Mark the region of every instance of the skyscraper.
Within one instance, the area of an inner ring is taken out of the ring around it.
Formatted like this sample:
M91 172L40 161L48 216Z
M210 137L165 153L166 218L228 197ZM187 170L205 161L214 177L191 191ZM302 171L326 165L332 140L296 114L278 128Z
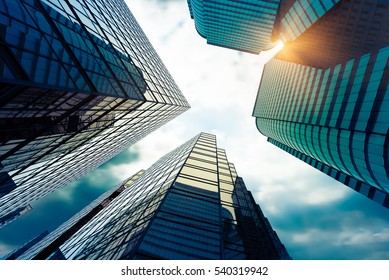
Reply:
M14 260L23 254L29 249L40 241L50 233L46 230L40 234L29 241L18 248L10 252L6 255L0 258L0 260Z
M280 0L253 0L231 1L215 0L217 1L197 0L188 0L188 4L191 17L194 21L197 32L206 39L208 44L224 47L247 52L257 54L263 49L271 45L273 27L275 23L278 8Z
M96 1L2 0L0 4L0 202L0 227L18 216L13 214L24 208L32 201L74 180L108 160L154 130L188 109L189 105L175 83L123 0Z
M273 34L273 39L280 39L286 43L285 47L275 58L295 63L311 66L318 68L327 69L374 51L378 50L389 45L389 31L387 27L389 23L389 3L385 0L331 0L327 1L319 0L282 1L275 24Z
M276 60L266 64L253 114L256 118L256 123L259 131L269 138L269 142L288 152L371 199L389 208L389 159L389 96L388 92L389 72L388 62L389 54L389 46L325 70Z
M194 21L196 29L201 36L207 39L207 43L219 46L257 54L262 50L272 47L277 40L283 41L287 46L277 55L279 59L320 68L327 68L389 45L389 32L386 27L389 23L389 7L386 0L281 0L256 0L226 1L188 0L188 5L191 17Z
M265 66L253 114L259 131L269 138L269 142L288 152L371 199L389 208L389 151L389 125L388 98L389 67L388 63L389 43L389 3L385 0L368 0L364 1L352 0L286 0L279 3L276 17L273 25L257 27L260 33L264 29L271 29L272 34L271 39L265 36L269 43L279 39L285 43L284 49L276 55L276 59ZM245 40L237 29L229 28L234 39ZM206 18L218 18L219 14L214 11L205 14ZM232 12L236 15L245 12L242 8ZM235 21L228 21L227 25L236 25ZM226 37L226 41L233 41L230 37ZM229 47L228 43L221 46Z
M92 205L75 216L25 253L20 259L203 259L290 259L288 253L250 193L246 188L242 178L237 175L234 165L228 161L224 150L217 147L215 135L201 133L160 159L146 171L138 173L95 201ZM85 219L97 205L102 205L103 200L108 201L101 210ZM106 198L118 188L123 190L109 202ZM81 226L77 223L84 219Z

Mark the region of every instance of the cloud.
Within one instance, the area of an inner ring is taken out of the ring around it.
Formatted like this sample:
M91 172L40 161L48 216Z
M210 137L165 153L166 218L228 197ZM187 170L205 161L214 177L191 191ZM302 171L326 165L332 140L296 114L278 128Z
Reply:
M339 232L337 228L324 230L320 228L311 228L299 232L297 231L290 234L290 242L292 250L295 252L295 258L302 259L387 259L389 256L389 247L387 231L384 229L378 232L374 232L367 230L356 229L350 228L344 229Z
M385 209L374 203L359 205L359 203L350 203L350 201L366 200L351 190L344 198L336 200L326 205L306 205L297 203L292 205L286 206L287 214L268 212L272 226L276 225L278 234L281 239L287 247L293 258L298 259L376 259L381 258L385 259L389 257L388 250L389 248L388 235L389 222L381 212L385 213ZM279 203L279 200L273 203Z
M340 244L348 245L357 246L361 244L366 244L385 243L389 242L389 229L380 229L379 231L375 231L365 228L361 228L357 230L355 230L352 232L348 231L346 232L342 232L339 236L339 240L338 240Z
M9 253L11 251L15 249L15 246L11 246L8 244L7 244L0 242L0 257L2 257Z
M117 165L125 163L127 163L130 161L135 161L139 160L140 156L139 151L136 149L132 149L130 150L128 149L124 151L116 156L108 162L101 166L103 168L107 166L108 167L113 165Z

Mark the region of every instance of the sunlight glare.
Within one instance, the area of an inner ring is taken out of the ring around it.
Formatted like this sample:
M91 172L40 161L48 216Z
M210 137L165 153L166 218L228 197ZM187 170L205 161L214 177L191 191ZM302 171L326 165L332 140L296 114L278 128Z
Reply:
M273 58L277 53L281 51L284 46L284 43L280 40L278 40L275 44L273 48L270 49L265 51L261 51L259 55L260 62L263 64L265 64Z

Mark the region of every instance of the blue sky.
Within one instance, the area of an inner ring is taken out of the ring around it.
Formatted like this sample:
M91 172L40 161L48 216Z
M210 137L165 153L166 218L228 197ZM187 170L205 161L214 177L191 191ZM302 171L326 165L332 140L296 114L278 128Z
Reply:
M218 146L225 149L229 160L235 164L238 174L242 177L288 250L293 259L389 259L389 211L362 196L281 150L266 142L266 138L259 133L255 125L255 120L251 115L260 79L261 62L258 56L207 45L205 40L197 34L185 0L158 1L154 0L127 0L130 8L190 104L191 109L77 182L73 183L33 204L33 210L4 229L0 229L0 256L47 229L52 230L104 191L141 169L145 169L162 156L201 131L212 133L217 136Z

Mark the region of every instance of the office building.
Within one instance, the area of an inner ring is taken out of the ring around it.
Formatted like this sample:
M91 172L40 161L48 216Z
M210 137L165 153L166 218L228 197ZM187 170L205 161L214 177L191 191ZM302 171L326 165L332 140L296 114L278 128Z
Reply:
M61 245L83 226L87 223L105 207L136 179L145 171L141 170L134 175L106 191L76 214L52 232L41 242L27 251L27 253L22 255L21 258L28 259L34 258L35 259L44 259L48 258L65 259L65 257L56 249ZM57 254L53 254L54 250Z
M275 57L278 59L323 69L330 68L384 47L389 46L389 31L387 27L389 23L389 3L385 0L306 0L282 1L273 31L273 39L280 39L286 43L285 48Z
M276 57L278 59L323 69L333 67L354 58L389 45L389 31L387 27L389 23L389 5L386 0L281 0L262 0L226 1L188 0L190 15L194 21L196 29L201 36L207 39L207 43L210 44L256 54L273 46L279 40L285 43L285 47Z
M159 127L188 109L189 105L123 0L101 1L2 0L0 4L0 210L0 226L10 222L14 212L27 206L31 202L80 177L108 160Z
M82 211L25 253L19 259L290 259L288 253L259 207L255 202L252 195L246 188L242 178L237 175L234 165L228 161L225 151L217 147L215 135L201 133L163 157L148 169L137 174L113 189L123 188L119 195L108 201L101 210L86 219L83 219L110 194L98 199L86 210ZM82 224L76 225L83 218Z
M200 36L206 39L208 44L229 48L250 53L257 54L264 48L268 48L271 44L273 27L275 23L278 8L280 0L255 0L233 1L215 0L217 1L197 0L188 0L188 5L191 18L194 20L195 27Z
M268 137L268 141L311 165L362 194L384 206L389 208L389 94L388 90L389 76L389 46L325 70L277 60L273 60L266 65L258 93L253 115L256 117L256 124L260 132Z

